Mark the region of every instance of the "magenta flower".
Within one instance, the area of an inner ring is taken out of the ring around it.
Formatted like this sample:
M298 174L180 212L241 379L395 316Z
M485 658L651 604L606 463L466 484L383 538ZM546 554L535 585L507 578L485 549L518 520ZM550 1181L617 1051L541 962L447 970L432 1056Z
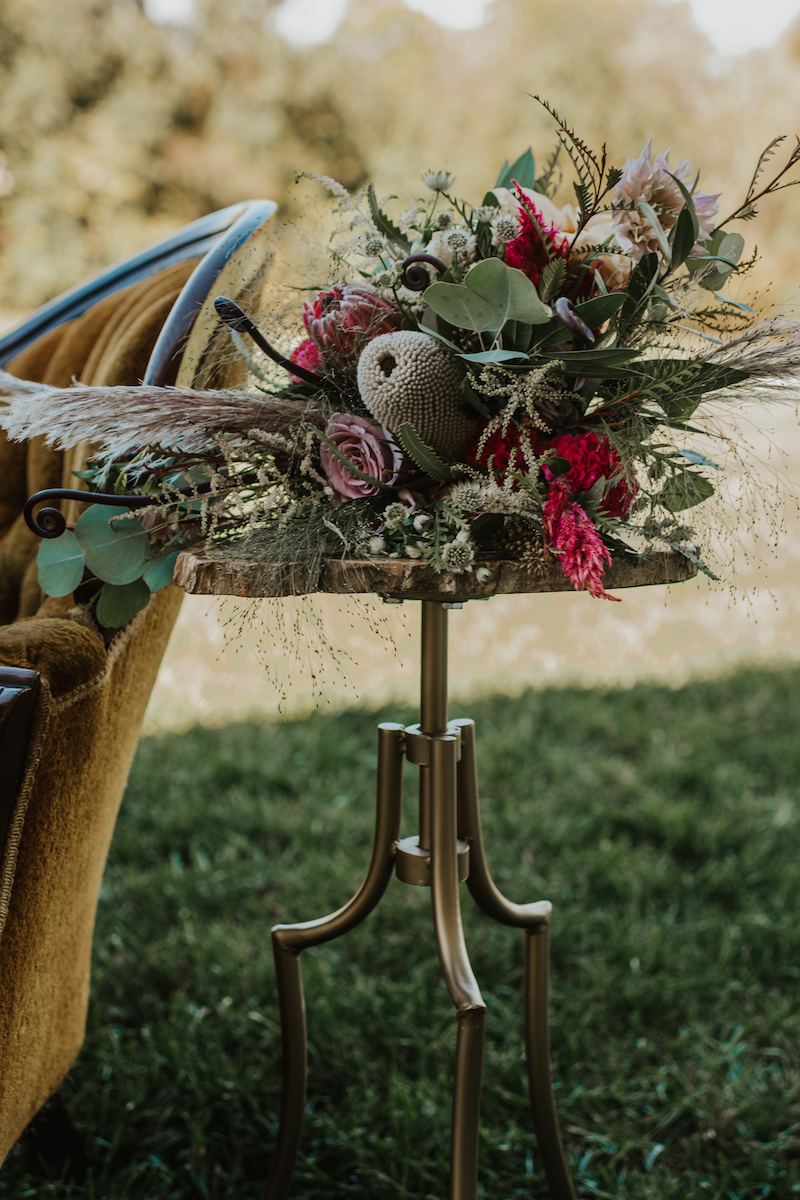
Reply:
M402 462L402 453L392 440L387 430L374 420L349 414L335 413L329 419L326 430L327 435L358 469L384 484L394 484ZM376 485L353 476L323 444L320 449L321 464L335 493L333 504L340 504L344 501L376 495L381 491Z
M570 498L570 492L565 484L558 480L552 483L543 511L544 527L550 544L557 554L565 576L576 590L586 590L594 597L615 601L619 599L608 594L603 587L602 580L606 566L611 564L611 555L590 518L581 506Z
M291 362L312 372L319 373L324 364L320 351L315 342L310 339L306 339L292 351L289 357ZM292 375L292 380L296 382L304 382L300 377Z
M320 293L315 300L304 304L303 319L309 335L329 364L343 371L355 371L358 357L365 345L375 337L399 330L403 316L394 305L366 287L348 284L335 286L328 291Z

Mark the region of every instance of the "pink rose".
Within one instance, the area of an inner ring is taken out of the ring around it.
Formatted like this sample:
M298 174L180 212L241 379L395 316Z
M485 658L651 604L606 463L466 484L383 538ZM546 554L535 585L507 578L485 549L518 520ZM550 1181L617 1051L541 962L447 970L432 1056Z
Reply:
M375 420L350 414L334 413L329 419L325 433L360 470L385 484L394 484L402 462L402 453L392 440L388 431ZM320 449L321 464L335 493L333 504L340 504L346 500L377 495L379 488L350 474L323 444Z

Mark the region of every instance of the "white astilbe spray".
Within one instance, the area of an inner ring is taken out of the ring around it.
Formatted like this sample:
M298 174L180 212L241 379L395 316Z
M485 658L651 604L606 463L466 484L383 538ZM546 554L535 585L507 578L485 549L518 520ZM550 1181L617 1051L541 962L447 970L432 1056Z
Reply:
M0 410L0 425L12 441L42 436L54 448L65 449L86 440L102 447L102 457L111 460L134 448L157 444L163 449L188 453L199 453L216 449L215 438L221 433L245 435L254 428L274 433L285 432L306 421L323 427L324 418L300 404L241 391L196 391L191 389L139 386L50 388L36 385L33 391L26 382L0 372L0 386L5 392L8 407Z

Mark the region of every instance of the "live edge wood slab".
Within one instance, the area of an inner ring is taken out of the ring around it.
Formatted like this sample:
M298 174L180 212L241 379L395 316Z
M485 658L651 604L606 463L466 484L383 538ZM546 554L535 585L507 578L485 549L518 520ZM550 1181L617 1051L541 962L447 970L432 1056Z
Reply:
M392 599L459 601L488 598L492 595L573 591L556 562L545 574L533 574L516 561L489 557L477 561L472 572L461 574L437 573L429 563L420 560L368 559L326 559L313 586L308 587L304 569L298 569L293 579L287 568L236 557L236 551L229 547L181 552L176 564L174 582L189 594L247 597L275 597L313 593L356 594L373 593ZM602 580L607 590L682 582L698 574L695 565L677 552L654 552L636 561L615 561ZM476 577L477 567L485 567L492 575L480 583Z

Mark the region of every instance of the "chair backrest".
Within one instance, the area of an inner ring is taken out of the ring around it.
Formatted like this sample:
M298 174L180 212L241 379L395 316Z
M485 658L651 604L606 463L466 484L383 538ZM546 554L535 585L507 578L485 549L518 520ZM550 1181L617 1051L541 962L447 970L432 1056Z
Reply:
M172 585L153 595L148 606L106 646L98 630L70 617L70 600L16 603L0 633L0 718L0 819L13 834L0 840L0 1161L43 1104L53 1095L81 1047L86 1018L94 914L108 847L148 698L183 595ZM116 300L111 291L77 317L72 293L52 303L37 331L18 329L12 373L26 376L25 363L32 363L43 382L70 382L72 375L103 385L171 382L176 376L183 346L198 319L228 277L247 276L242 258L276 207L265 201L249 203L225 228L196 267L174 260L157 275L133 284L122 263L100 288L128 285ZM58 485L88 450L59 454L32 442L18 454L0 438L0 508L27 479L27 492ZM0 527L0 612L4 585L34 596L37 542L19 519ZM198 240L186 239L174 252L197 251ZM5 472L3 457L13 450L15 456ZM13 476L13 484L3 489L3 476ZM209 344L204 324L200 345Z

